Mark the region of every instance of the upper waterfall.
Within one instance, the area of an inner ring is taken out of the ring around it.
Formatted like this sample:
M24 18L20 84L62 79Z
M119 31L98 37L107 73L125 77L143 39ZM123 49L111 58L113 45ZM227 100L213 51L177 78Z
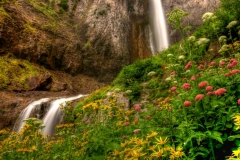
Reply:
M150 40L150 46L153 54L162 50L168 48L169 44L169 39L168 34L166 21L162 4L161 0L151 0L149 1L150 11L150 36L149 34Z

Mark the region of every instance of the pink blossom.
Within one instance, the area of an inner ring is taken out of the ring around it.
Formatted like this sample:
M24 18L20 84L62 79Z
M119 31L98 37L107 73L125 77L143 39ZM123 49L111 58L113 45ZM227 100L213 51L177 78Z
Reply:
M227 68L230 69L234 68L234 65L232 64L228 64Z
M140 129L137 129L133 131L135 133L133 134L138 134L140 131Z
M204 82L200 82L198 85L199 88L203 88L209 83L206 81L202 81Z
M199 78L201 76L198 74L197 73L196 78Z
M220 96L224 94L227 90L224 88L220 88L212 92L216 95L219 96Z
M186 83L182 85L182 89L187 90L189 90L191 87L192 86L188 83Z
M196 101L200 100L204 98L204 94L199 94L195 97L195 101Z
M122 138L123 140L127 138L128 137L124 135L123 137L122 135Z
M237 73L240 73L240 70L236 69L234 70L233 70L230 72L232 76L233 75Z
M232 76L231 75L230 73L226 73L225 76L226 77Z
M138 123L139 121L140 120L136 119L135 118L134 123Z
M125 122L124 126L126 126L130 125L130 122Z
M211 92L207 92L207 96L213 95L215 93Z
M191 68L192 64L190 61L189 61L185 67L185 69L187 69Z
M198 67L199 70L203 69L204 67L201 63Z
M211 86L207 86L206 89L206 91L212 91L213 89L213 87Z
M214 66L216 63L215 62L211 62L210 65L210 66Z
M184 107L188 107L191 106L192 103L189 101L185 101L184 103Z
M219 64L220 67L224 66L226 63L224 61L220 61Z
M195 80L195 76L192 76L191 79L193 82Z
M174 71L170 73L172 74L170 75L173 75L178 74L176 73L178 72Z
M140 107L142 106L139 105L135 106L134 110L137 111L138 111L142 108Z
M238 99L238 105L240 105L240 99Z
M147 118L145 119L150 119L152 117L149 115L145 117Z
M171 88L170 91L172 92L176 91L177 87L175 87L175 86Z

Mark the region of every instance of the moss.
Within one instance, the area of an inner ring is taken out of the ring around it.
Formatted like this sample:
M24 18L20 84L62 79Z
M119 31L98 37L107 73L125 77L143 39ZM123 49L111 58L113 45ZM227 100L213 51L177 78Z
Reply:
M24 89L28 89L28 85L26 83L26 79L29 77L36 76L45 73L47 73L47 70L43 68L36 65L34 65L28 61L12 58L7 55L8 56L4 56L0 57L0 90L12 90L18 88Z

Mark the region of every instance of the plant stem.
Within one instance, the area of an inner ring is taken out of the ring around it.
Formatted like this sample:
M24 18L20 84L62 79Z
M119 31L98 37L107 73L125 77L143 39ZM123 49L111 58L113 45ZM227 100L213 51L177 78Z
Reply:
M214 150L212 142L212 138L209 138L209 141L210 145L213 158L213 160L217 159L215 157L215 155Z

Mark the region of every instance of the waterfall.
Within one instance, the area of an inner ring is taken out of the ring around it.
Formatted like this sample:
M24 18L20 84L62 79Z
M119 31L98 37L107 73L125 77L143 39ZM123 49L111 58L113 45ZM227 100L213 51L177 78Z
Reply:
M76 96L67 98L59 98L51 102L49 109L43 118L43 126L45 126L43 130L42 131L44 134L51 135L54 133L56 125L60 124L62 120L63 115L63 111L60 108L60 106L66 107L66 102L78 99L87 95L83 95L81 94ZM27 106L20 114L14 126L13 131L20 132L25 123L23 120L30 118L32 111L38 106L51 100L50 98L45 98L35 101Z
M168 48L169 44L169 41L167 28L166 21L162 4L161 0L151 0L149 1L150 11L150 28L149 37L150 47L153 54L154 54L164 49Z
M64 98L59 99L52 102L50 106L49 110L45 116L44 115L43 121L43 125L44 127L42 132L47 135L52 135L54 133L56 125L60 124L62 120L63 115L63 111L60 109L60 105L61 106L65 107L67 101L70 101L81 98L82 97L87 95L84 95L80 94L80 95L74 97Z
M24 125L26 123L24 122L23 121L23 120L28 119L30 116L32 112L32 110L34 110L37 106L50 100L49 98L45 98L38 100L31 103L21 112L13 128L13 131L17 132L21 132L20 131Z

